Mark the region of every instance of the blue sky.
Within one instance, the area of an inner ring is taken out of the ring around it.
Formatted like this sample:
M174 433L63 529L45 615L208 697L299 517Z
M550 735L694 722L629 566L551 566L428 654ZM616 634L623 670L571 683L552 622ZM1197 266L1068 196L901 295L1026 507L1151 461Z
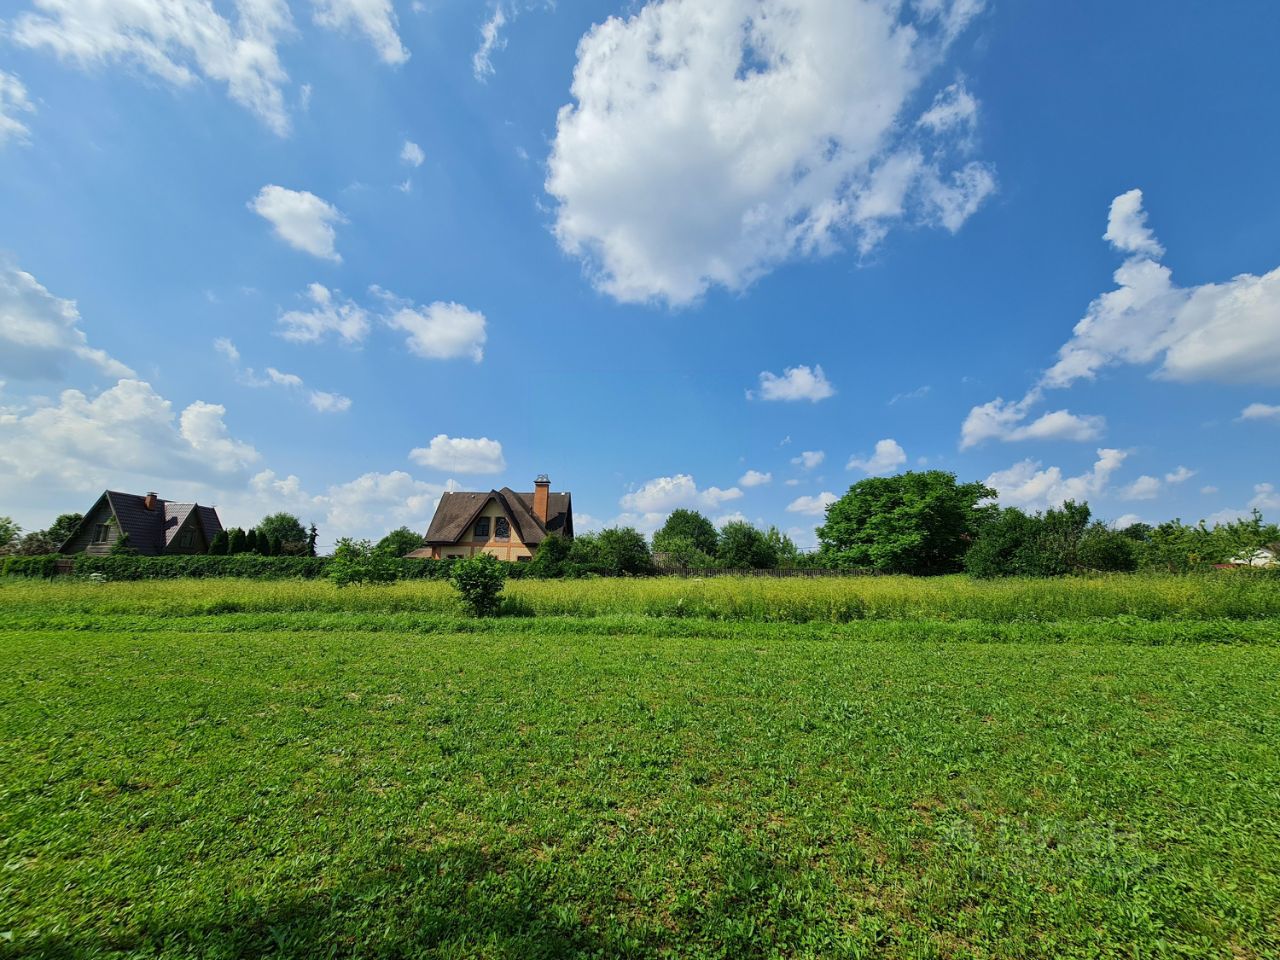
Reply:
M75 0L23 0L7 6L0 32L0 507L31 529L113 487L216 503L229 524L285 508L321 525L321 541L426 525L442 489L526 488L540 471L573 492L580 527L625 522L650 531L677 505L787 528L806 547L825 503L864 476L932 466L992 484L1005 502L1036 510L1074 496L1109 521L1226 518L1255 507L1280 518L1280 120L1280 9L1269 3L1186 4L953 0L656 0L647 4L353 0L102 0L87 14Z

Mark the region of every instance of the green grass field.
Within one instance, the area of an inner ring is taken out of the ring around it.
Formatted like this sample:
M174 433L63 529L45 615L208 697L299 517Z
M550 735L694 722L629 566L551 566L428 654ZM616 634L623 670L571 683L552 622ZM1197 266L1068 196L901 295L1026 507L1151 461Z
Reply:
M0 584L0 919L0 956L29 957L1195 957L1280 957L1280 587L1274 579L1225 577L976 584L963 580L513 583L506 618L462 619L446 586L428 583L344 590L311 583Z

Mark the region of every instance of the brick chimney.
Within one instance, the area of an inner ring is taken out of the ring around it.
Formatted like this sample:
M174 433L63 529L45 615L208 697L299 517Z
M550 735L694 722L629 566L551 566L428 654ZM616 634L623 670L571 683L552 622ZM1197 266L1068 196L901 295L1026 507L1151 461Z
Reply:
M144 509L150 510L154 509L157 501L157 494L153 491L146 494L143 500Z
M548 519L550 482L547 474L541 474L536 479L533 500L533 513L536 519L545 527Z

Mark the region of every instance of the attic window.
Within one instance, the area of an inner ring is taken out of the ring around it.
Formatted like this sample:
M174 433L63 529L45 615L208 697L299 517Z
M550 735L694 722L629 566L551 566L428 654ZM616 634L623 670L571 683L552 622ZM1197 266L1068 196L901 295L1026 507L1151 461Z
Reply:
M102 543L107 542L110 538L110 531L111 525L107 523L100 523L94 527L93 542L98 543Z
M502 540L506 540L510 539L510 528L508 519L505 517L498 517L495 521L495 539Z
M489 538L490 526L490 518L486 517L477 518L474 529L474 538L487 540Z

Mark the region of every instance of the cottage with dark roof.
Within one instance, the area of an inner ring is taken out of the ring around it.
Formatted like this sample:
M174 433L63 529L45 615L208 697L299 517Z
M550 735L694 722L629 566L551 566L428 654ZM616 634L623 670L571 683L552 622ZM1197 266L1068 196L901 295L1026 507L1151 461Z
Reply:
M519 562L530 560L538 546L548 535L556 534L573 539L571 496L568 492L551 493L549 477L542 475L536 479L533 493L516 492L507 487L487 492L447 492L443 494L425 538L425 546L407 556L433 559L466 558L478 553L489 553L503 560Z
M223 529L215 509L193 503L180 503L161 499L152 491L143 496L113 491L105 491L59 550L63 554L87 553L91 555L104 555L109 553L122 536L127 535L127 545L132 551L145 556L207 553L212 538Z

